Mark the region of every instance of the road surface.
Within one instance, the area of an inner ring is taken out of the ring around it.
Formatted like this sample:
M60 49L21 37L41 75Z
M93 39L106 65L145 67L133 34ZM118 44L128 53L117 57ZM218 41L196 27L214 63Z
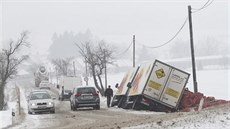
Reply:
M27 78L25 79L18 79L16 84L20 87L21 97L21 101L22 113L18 122L12 126L6 128L17 129L55 129L53 128L60 129L117 129L125 127L126 128L143 125L149 124L151 126L148 128L169 128L175 125L179 125L180 120L185 120L189 122L193 119L203 118L214 117L216 113L222 113L226 115L226 118L229 118L228 122L230 122L229 110L229 104L225 105L221 105L216 108L210 108L198 113L199 112L185 112L165 113L159 112L161 113L146 111L137 111L120 109L115 107L109 108L105 107L104 98L101 99L101 110L94 110L91 108L83 108L76 111L70 111L70 105L69 101L63 101L55 100L56 108L56 113L54 114L42 113L44 114L34 114L30 115L27 113L26 96L30 90L36 89L34 85L32 78ZM51 90L53 96L54 96L58 99L57 90L54 86ZM152 127L154 123L156 126Z

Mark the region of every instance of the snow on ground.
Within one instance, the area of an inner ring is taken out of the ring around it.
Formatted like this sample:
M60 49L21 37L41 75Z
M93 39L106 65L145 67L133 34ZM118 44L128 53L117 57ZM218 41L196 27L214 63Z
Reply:
M8 126L12 124L12 121L11 110L8 110L4 111L0 111L0 128L2 128Z
M214 113L212 112L206 116L202 116L202 112L199 116L199 112L194 112L194 117L182 118L177 118L170 121L165 121L157 123L152 123L145 125L141 125L133 127L125 128L128 129L135 129L144 128L148 129L155 128L172 128L176 129L185 128L213 128L217 129L222 128L226 128L230 127L230 110L226 112L219 110ZM212 96L217 99L221 99L230 100L230 87L229 78L230 70L211 70L209 71L197 71L198 88L199 92L204 93L205 96ZM116 92L115 84L120 83L125 73L119 73L117 74L108 74L108 80L107 84L111 86L114 91L114 95ZM107 109L115 112L121 112L137 114L163 114L165 113L159 112L141 111L137 111L121 109L116 107L114 107ZM6 127L11 123L12 119L5 119L5 113L10 114L8 113L12 111L10 109L6 111L0 111L0 128ZM31 119L30 122L35 121L30 124L36 126L40 125L39 120L41 116L37 115L26 115L27 119ZM26 103L25 96L21 96L21 103L23 110L26 114L27 109ZM193 92L192 78L191 74L187 87ZM106 107L106 98L101 96L101 108ZM15 100L15 96L10 95L6 96L8 100ZM89 85L93 85L93 80L92 77L89 81ZM10 93L14 92L13 87L8 89ZM24 95L26 94L24 90L21 90L21 94ZM23 123L18 126L23 127ZM14 86L14 83L9 84ZM49 123L45 126L48 127ZM6 117L9 118L11 117Z
M9 82L6 87L5 92L6 96L5 94L5 99L8 100L7 105L7 110L3 111L0 111L0 128L1 128L11 125L15 119L13 119L12 115L12 111L16 113L16 116L18 112L15 112L18 110L16 109L18 105L17 106L17 101L16 90L15 86L13 82ZM7 93L9 94L6 94Z
M168 129L228 129L230 126L230 110L228 107L227 110L222 110L222 108L217 108L214 110L205 110L198 112L192 112L186 113L186 115L179 117L176 118L172 120L160 120L157 122L152 123L148 124L140 125L131 127L123 128L124 129L163 129L161 128Z

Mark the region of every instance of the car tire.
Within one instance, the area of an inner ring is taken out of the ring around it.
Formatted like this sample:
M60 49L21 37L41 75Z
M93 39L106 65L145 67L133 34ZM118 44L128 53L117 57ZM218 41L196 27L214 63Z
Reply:
M98 106L94 106L93 109L98 110L100 110L100 105L96 105Z
M32 114L33 113L28 110L28 114Z
M55 109L50 112L53 114L55 114Z
M73 111L76 111L77 110L77 106L73 105Z
M73 106L71 102L70 101L70 106L72 112L73 110Z

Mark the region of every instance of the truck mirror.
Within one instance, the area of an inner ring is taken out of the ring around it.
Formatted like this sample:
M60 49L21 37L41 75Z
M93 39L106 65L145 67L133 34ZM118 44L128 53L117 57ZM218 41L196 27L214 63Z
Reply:
M127 87L130 88L131 88L131 82L128 82Z
M15 116L15 112L12 112L12 116Z
M115 88L118 88L118 85L120 84L116 83Z

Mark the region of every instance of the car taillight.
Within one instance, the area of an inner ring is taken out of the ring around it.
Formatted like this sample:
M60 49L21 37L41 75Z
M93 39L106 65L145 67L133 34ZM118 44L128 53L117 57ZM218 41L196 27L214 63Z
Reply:
M97 96L99 95L95 92L93 92L92 94L93 96Z
M77 97L82 96L80 95L82 94L78 93L74 95Z

